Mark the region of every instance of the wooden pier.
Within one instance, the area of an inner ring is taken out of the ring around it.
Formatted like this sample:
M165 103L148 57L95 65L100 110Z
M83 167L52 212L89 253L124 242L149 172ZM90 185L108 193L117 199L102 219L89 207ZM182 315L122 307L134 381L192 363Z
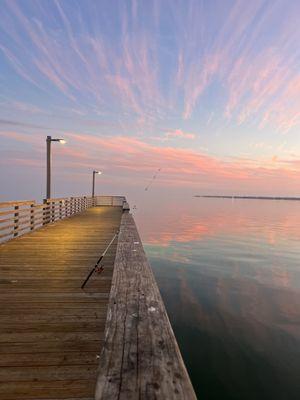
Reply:
M124 197L98 197L92 198L51 199L40 205L30 202L14 202L0 203L0 231L2 240L10 239L0 245L0 400L97 399L196 399L154 278L143 249L133 218ZM117 231L119 231L118 240L114 242L103 259L103 271L92 276L83 291L80 287L85 278Z

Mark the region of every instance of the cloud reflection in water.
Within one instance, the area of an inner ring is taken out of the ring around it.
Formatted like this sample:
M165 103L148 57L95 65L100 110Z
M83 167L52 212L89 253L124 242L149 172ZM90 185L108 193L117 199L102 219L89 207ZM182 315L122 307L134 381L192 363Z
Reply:
M156 216L145 213L137 217L147 253L156 276L173 326L198 395L210 399L251 399L255 398L296 399L300 392L298 373L300 369L300 278L299 269L300 251L298 243L300 234L300 203L260 201L196 200L183 202L169 201L156 210Z

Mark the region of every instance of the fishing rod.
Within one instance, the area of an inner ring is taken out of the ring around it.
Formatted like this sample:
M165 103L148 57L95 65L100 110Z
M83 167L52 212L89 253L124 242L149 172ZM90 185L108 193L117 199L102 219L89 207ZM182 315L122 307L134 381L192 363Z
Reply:
M117 231L104 251L101 255L100 257L93 268L87 276L85 280L81 286L81 289L83 289L90 278L93 274L98 268L100 263L106 254L112 244L118 235L119 235L119 231ZM99 267L101 268L100 271L104 270L103 269L103 267Z

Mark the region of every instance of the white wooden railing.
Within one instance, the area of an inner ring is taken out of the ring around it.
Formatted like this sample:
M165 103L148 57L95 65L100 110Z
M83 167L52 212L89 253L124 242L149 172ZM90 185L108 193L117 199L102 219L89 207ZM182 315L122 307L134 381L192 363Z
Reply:
M24 201L18 201L0 202L0 243L9 240L53 222L66 218L81 212L91 207L97 206L123 206L126 201L125 197L121 196L99 196L91 197L84 196L80 197L44 199L43 204L37 204L34 200Z

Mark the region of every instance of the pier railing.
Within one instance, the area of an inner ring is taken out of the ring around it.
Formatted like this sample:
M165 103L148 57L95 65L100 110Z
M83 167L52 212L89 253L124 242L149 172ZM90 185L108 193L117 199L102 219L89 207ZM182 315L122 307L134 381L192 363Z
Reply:
M42 204L37 204L34 200L18 201L0 202L0 242L15 238L25 233L32 231L50 223L66 218L81 212L91 207L98 205L119 206L123 206L126 197L120 196L97 196L93 197L83 196L81 197L57 198L49 199L45 199Z

